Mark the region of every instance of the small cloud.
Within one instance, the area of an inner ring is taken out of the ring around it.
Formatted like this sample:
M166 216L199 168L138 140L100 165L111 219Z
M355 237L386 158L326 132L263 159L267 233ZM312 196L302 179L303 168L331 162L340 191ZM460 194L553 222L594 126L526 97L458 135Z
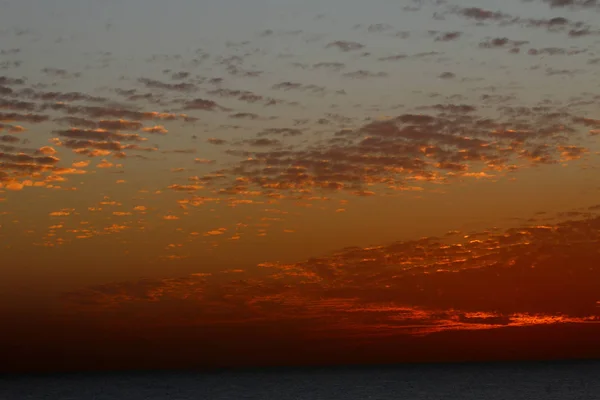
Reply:
M228 230L225 228L217 228L219 229L209 231L204 234L204 236L218 236L223 234Z
M114 164L110 162L105 159L103 159L100 163L95 166L98 168L110 168L114 166Z
M361 49L365 47L363 44L357 42L349 41L334 41L326 45L326 49L327 48L335 47L345 52L357 50Z
M168 131L165 127L160 125L155 125L157 126L149 127L145 127L141 130L148 133L164 134L166 134L169 132Z
M69 216L75 210L73 209L63 209L61 210L49 213L50 216Z
M214 145L222 145L227 143L227 141L223 139L215 138L210 138L206 140L208 141L207 142Z
M57 153L57 151L52 147L48 146L44 146L39 149L38 152L45 155L53 155Z
M90 163L90 161L89 160L85 160L83 161L73 162L72 165L73 168L82 168L87 167Z
M199 158L195 158L194 161L197 164L214 164L215 162L215 160L203 159Z

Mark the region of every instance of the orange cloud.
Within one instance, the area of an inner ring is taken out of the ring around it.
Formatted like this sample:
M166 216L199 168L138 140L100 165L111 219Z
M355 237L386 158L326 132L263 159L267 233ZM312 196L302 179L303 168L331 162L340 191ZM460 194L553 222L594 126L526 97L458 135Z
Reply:
M204 234L204 236L218 236L223 234L228 230L225 228L217 228L219 229L209 231Z
M114 164L110 162L105 159L103 159L100 163L95 166L98 168L110 168L114 166Z
M73 168L83 168L89 165L90 163L90 161L87 160L83 161L73 162L72 165Z

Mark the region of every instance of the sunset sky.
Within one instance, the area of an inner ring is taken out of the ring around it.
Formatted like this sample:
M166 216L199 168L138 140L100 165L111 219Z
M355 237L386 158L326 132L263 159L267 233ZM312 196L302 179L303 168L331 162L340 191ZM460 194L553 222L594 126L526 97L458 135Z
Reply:
M600 99L600 3L592 0L428 0L219 0L55 0L0 0L0 305L2 370L13 371L278 365L600 356Z

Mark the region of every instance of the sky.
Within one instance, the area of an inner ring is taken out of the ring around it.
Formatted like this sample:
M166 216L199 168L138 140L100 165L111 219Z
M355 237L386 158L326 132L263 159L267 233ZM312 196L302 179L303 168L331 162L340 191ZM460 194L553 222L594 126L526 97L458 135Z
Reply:
M0 349L7 357L1 368L12 372L110 369L335 364L589 357L600 355L595 339L600 332L600 144L599 81L600 3L592 0L467 1L425 0L220 0L146 0L2 0L0 4L0 298L3 338Z

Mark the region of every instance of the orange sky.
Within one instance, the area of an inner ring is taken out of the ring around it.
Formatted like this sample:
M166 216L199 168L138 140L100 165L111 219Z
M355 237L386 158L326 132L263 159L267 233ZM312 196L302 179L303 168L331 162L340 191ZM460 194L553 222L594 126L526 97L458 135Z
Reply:
M594 82L598 82L598 7L588 2L516 1L500 4L413 1L369 7L332 0L307 3L305 10L290 4L232 0L212 6L182 2L144 7L136 0L102 8L90 1L63 0L56 10L9 3L0 21L0 104L0 314L7 335L0 348L9 357L1 368L10 371L466 360L600 356L593 340L600 331L600 181L598 177L600 124Z

